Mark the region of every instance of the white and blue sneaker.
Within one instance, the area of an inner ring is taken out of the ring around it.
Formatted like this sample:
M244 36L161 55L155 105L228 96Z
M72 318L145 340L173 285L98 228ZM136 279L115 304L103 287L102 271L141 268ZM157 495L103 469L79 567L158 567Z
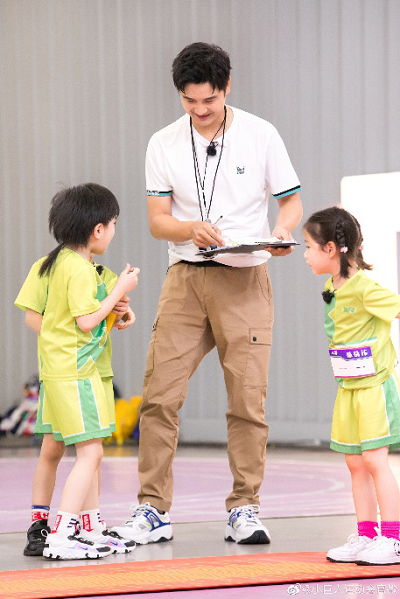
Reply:
M81 538L76 535L72 535L65 537L59 533L49 534L43 549L43 555L45 558L57 560L88 559L97 559L105 557L113 553L111 548L106 546L97 546L92 542Z
M131 517L121 526L114 526L111 530L125 539L131 540L138 544L145 545L149 543L158 543L172 540L172 528L168 512L162 514L147 502L137 506L133 510Z
M225 540L235 542L239 544L270 544L270 535L267 529L256 516L259 511L259 505L246 505L244 506L235 507L230 510L230 514L225 533Z

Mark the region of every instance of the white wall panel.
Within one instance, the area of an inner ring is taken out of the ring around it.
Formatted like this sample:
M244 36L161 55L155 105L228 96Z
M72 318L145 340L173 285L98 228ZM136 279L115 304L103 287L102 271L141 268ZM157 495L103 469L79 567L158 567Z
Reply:
M150 238L147 225L144 171L145 151L150 134L181 116L182 110L170 74L172 60L183 46L194 41L216 42L230 53L233 65L230 103L272 121L281 133L302 183L305 215L338 201L341 176L398 170L400 129L399 108L400 86L400 5L398 0L172 0L0 0L0 124L1 246L3 269L0 291L3 325L0 408L2 412L20 397L23 382L36 368L34 335L23 326L23 316L12 304L31 263L54 246L46 226L50 199L61 186L92 180L110 187L119 198L122 210L117 235L103 262L118 272L128 260L142 268L140 286L131 296L138 320L134 329L114 335L114 367L117 383L126 395L140 394L148 341L167 262L166 244ZM299 249L288 259L270 261L277 310L267 409L271 440L328 439L334 392L323 329L323 306L320 293L324 278L312 277ZM181 439L224 441L226 401L223 379L214 350L190 382L188 399L181 413Z

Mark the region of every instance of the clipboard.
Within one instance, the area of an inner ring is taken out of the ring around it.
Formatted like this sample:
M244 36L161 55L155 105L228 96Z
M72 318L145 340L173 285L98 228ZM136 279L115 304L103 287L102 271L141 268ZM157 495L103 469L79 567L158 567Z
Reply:
M206 258L210 258L222 254L243 254L263 250L268 250L268 248L286 248L298 245L301 245L295 241L285 241L281 240L277 241L269 240L259 241L249 243L243 243L230 246L218 247L214 247L197 252L195 256L202 256Z

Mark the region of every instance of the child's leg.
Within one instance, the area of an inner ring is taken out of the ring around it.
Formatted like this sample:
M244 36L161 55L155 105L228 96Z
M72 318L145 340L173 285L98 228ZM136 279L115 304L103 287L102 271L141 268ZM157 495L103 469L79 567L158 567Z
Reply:
M366 548L376 536L377 520L377 501L373 479L363 463L362 455L354 454L345 454L346 463L351 475L353 499L356 511L358 534L351 534L344 545L331 549L327 554L327 560L334 562L339 562L347 563L355 561L358 554Z
M100 472L101 468L99 467L94 476L90 489L79 514L79 520L81 532L88 531L102 532L105 527L100 516L99 505L100 483Z
M388 447L364 451L362 455L364 463L374 482L382 522L398 522L400 517L400 498L399 487L395 477L390 467L388 460Z
M76 525L78 521L78 515L86 500L95 501L98 506L98 480L97 471L100 465L103 453L102 439L94 439L88 441L77 443L76 447L77 459L64 487L60 507L54 528L46 543L43 555L53 559L80 559L105 557L111 553L110 547L102 546L97 548L92 541L82 541L76 537Z
M75 526L78 521L78 515L88 496L95 498L95 505L98 505L98 486L97 471L99 467L103 453L102 442L100 438L87 441L76 444L76 461L69 475L65 484L57 517L55 526L52 533L66 537L75 534Z
M91 492L97 494L97 507L98 505L98 486L97 471L100 465L103 454L102 439L93 439L76 444L76 451L77 457L73 468L65 484L61 500L60 511L78 514Z
M377 523L377 498L373 479L369 471L366 467L362 455L352 454L346 454L345 457L347 466L351 475L353 498L358 522L363 522L367 521Z
M59 463L65 452L65 444L61 441L56 441L52 434L44 434L38 462L35 472L33 480L32 501L32 505L50 506L55 485L57 468Z
M48 526L48 520L50 505L54 490L56 478L56 473L58 465L65 451L65 446L63 442L55 440L52 434L47 433L43 435L43 440L38 462L34 475L33 482L31 514L32 524L27 532L27 543L23 552L25 556L42 556L46 537L50 530Z
M116 533L108 530L105 523L101 518L99 508L99 499L101 471L100 466L96 474L79 516L80 527L80 531L79 535L82 539L94 542L98 546L102 546L109 547L113 553L127 553L132 551L137 546L135 542L121 537Z
M366 549L359 553L356 560L357 563L363 565L381 565L400 564L400 545L399 540L400 526L399 522L400 512L400 503L399 488L388 462L388 447L366 450L362 454L365 466L370 473L374 481L381 517L381 536L376 539L366 547Z

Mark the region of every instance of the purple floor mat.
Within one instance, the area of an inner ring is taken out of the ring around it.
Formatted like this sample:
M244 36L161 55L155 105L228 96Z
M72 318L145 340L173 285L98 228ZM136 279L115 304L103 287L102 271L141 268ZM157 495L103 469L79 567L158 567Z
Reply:
M372 579L356 579L344 581L334 581L314 582L299 584L289 584L242 587L233 587L214 589L183 591L113 595L107 595L108 599L249 599L284 599L296 595L299 599L318 595L322 598L327 595L341 597L345 595L349 599L355 599L361 596L380 598L399 596L400 590L399 578L374 578ZM91 599L105 599L98 596Z
M354 511L351 493L350 477L344 464L294 460L267 460L265 476L260 492L261 506L260 518L348 514ZM219 458L177 458L174 462L174 503L170 513L173 522L223 521L226 517L224 501L231 489L232 479L227 460ZM0 478L2 482L0 494L0 533L25 531L29 522L32 480L37 458L2 458L0 462ZM139 486L137 470L137 458L108 457L104 459L102 469L101 513L110 526L124 521L129 514L129 506L136 503L136 497ZM53 503L54 508L58 507L64 482L73 465L74 458L68 457L63 459L59 467Z

